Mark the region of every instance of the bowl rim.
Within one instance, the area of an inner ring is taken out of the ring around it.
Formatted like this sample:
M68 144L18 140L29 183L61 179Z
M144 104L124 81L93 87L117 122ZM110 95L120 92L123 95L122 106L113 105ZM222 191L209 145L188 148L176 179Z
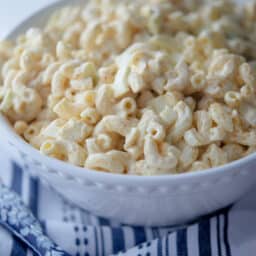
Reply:
M43 155L36 149L17 134L16 133L6 117L0 112L0 130L2 135L4 134L11 139L11 143L21 151L25 151L35 159L49 168L52 166L56 169L64 171L68 170L69 174L75 176L77 174L90 180L118 182L120 185L126 183L137 183L152 184L152 182L158 182L175 180L176 181L184 181L190 179L195 179L214 175L222 173L230 172L248 163L249 162L256 161L256 152L235 161L233 161L222 166L191 172L176 174L169 174L149 176L129 175L112 173L108 172L103 172L73 165L69 163ZM14 27L7 35L5 38L13 40L23 31L24 33L30 26L29 25L33 20L38 19L44 15L49 16L51 12L59 7L70 4L70 0L59 0L36 11ZM87 0L74 0L72 4L86 3Z
M81 177L91 180L103 182L114 182L118 181L118 185L130 183L130 184L137 183L147 183L152 184L152 182L184 181L192 179L196 179L206 177L213 176L217 174L222 174L227 172L231 172L241 167L249 162L256 161L256 153L254 153L241 159L231 162L222 166L212 168L193 172L176 174L169 174L150 176L129 175L104 172L77 166L57 159L46 156L40 153L40 151L36 149L19 136L13 129L11 125L4 116L0 113L0 128L1 134L7 136L12 144L21 152L26 152L28 156L33 155L33 159L40 162L50 170L52 168L57 169L61 172L65 172L68 171L68 175L75 177L77 173Z

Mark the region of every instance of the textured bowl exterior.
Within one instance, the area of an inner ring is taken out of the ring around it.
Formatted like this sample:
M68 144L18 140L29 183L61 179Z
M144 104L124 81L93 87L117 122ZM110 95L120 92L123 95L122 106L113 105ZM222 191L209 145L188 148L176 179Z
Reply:
M161 226L182 224L231 204L236 201L250 189L256 182L256 176L254 172L256 165L256 153L243 159L221 167L189 174L171 175L152 177L141 177L110 174L93 171L77 167L43 156L15 134L5 118L0 115L0 132L4 145L14 160L18 162L32 174L47 182L52 188L74 203L98 216L113 219L126 224L149 226ZM31 26L41 26L50 13L65 3L71 3L67 0L53 5L37 13L19 26L9 36L9 38L14 38ZM77 3L85 1L83 1L71 1Z
M255 166L255 154L247 158L222 167L205 171L189 174L171 175L152 177L142 177L118 175L105 173L83 169L42 155L21 139L13 132L3 117L0 116L0 133L4 138L3 142L11 157L31 173L31 175L37 176L48 184L55 190L72 202L98 216L113 219L126 224L149 226L162 226L182 224L231 204L239 199L256 183Z

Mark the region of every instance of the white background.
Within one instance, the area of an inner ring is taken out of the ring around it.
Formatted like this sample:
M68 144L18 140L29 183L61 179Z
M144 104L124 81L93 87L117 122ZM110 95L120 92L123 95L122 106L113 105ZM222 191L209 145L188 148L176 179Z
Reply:
M4 37L13 27L23 20L29 15L33 13L35 11L53 2L56 2L56 0L0 0L0 39ZM235 0L239 2L247 1L248 0ZM69 1L72 2L72 0Z
M10 31L19 23L34 12L35 11L42 8L42 7L54 2L56 2L56 0L0 0L0 39L2 38Z

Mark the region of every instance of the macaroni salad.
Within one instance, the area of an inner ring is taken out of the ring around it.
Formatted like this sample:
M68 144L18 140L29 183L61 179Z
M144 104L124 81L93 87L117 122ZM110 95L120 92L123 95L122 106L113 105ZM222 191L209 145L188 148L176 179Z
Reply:
M201 170L222 165L241 158L256 151L256 1L239 6L230 1L171 0L91 0L84 6L68 6L54 13L43 29L31 28L15 42L0 41L0 110L9 120L18 134L43 154L86 168L114 173L144 175L155 175L181 173Z

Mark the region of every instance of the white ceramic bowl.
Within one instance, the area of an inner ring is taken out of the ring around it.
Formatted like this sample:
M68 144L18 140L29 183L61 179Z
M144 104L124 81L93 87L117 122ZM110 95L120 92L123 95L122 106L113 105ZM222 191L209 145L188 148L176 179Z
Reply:
M98 216L115 219L123 223L137 225L149 225L160 226L181 224L226 206L236 201L248 190L255 184L256 180L255 170L256 164L256 153L245 158L218 168L186 174L151 177L144 177L117 175L88 170L71 165L42 155L16 135L4 117L0 115L0 131L1 137L5 146L14 159L24 166L27 166L31 173L38 176L49 184L54 189L74 203ZM10 34L8 38L13 39L30 27L41 26L50 13L58 8L62 5L71 2L67 0L55 4L35 14L20 25ZM71 3L77 3L85 1L76 0Z

